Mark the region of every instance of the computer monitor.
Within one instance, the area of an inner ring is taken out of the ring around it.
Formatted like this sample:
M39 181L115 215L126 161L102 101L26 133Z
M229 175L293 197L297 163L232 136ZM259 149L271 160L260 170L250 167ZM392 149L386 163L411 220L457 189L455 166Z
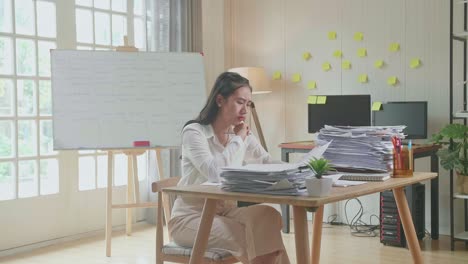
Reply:
M328 95L325 104L308 104L308 132L313 133L317 132L326 125L343 126L371 126L371 108L370 101L371 103L370 95Z
M402 102L389 102L382 104L382 110L373 112L373 126L383 126L404 125L408 126L403 131L407 139L427 139L427 101L420 101L406 102L400 101Z

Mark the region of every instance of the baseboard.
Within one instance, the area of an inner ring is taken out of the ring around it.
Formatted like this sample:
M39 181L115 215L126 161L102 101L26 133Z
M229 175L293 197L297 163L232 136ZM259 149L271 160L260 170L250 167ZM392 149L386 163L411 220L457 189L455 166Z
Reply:
M63 243L81 239L86 238L97 236L105 236L105 229L101 229L99 230L95 230L83 233L76 234L72 235L34 243L17 247L6 249L0 251L0 258L17 254L27 252L49 246ZM115 226L111 229L114 231L120 231L125 230L126 226L125 224L121 225ZM145 220L141 220L133 224L133 227L137 227L149 224Z

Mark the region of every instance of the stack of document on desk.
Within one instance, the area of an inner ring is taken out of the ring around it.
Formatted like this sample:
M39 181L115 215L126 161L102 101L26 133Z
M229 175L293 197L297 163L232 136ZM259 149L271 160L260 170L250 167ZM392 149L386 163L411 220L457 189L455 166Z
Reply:
M245 166L237 167L224 167L220 175L222 189L229 191L239 192L258 193L280 195L301 195L306 192L305 185L305 177L309 177L315 175L312 171L303 167L299 167L298 164L249 164Z
M346 170L368 172L390 172L393 167L393 145L390 139L394 136L404 138L403 130L406 126L389 126L357 127L326 126L319 131L318 140L332 141L330 145L323 156L330 161L337 170Z

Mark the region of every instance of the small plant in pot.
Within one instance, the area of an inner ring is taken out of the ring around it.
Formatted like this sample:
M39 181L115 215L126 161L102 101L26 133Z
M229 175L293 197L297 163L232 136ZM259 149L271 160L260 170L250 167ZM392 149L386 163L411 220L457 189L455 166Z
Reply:
M468 194L468 127L462 124L449 124L442 128L439 133L433 135L432 140L435 144L439 144L443 147L438 150L437 154L440 159L440 163L443 168L449 170L454 170L457 174L457 192L464 194ZM450 140L453 140L452 144L450 144Z
M309 195L310 196L317 196L319 197L329 195L333 182L332 178L322 178L323 174L333 169L332 168L328 160L323 158L318 159L314 158L309 161L310 162L306 165L315 173L315 177L308 178L305 182Z

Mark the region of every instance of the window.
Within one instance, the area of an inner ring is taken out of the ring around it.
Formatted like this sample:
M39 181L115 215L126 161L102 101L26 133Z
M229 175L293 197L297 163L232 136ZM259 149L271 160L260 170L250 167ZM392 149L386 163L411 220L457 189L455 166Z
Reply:
M57 47L56 20L56 3L52 0L24 0L20 1L6 0L0 0L0 7L0 200L6 200L59 193L58 153L53 151L52 138L52 113L50 75L50 50Z
M124 36L133 36L135 45L141 52L146 50L146 8L144 0L129 1L125 0L75 0L75 7L76 31L77 49L96 50L115 50L116 47L124 45ZM107 187L107 153L104 151L79 151L79 189L81 191ZM125 154L119 154L114 156L114 186L121 186L127 184L127 160ZM146 178L147 172L147 164L148 156L145 154L138 156L138 176L139 180ZM129 4L133 4L132 8Z

